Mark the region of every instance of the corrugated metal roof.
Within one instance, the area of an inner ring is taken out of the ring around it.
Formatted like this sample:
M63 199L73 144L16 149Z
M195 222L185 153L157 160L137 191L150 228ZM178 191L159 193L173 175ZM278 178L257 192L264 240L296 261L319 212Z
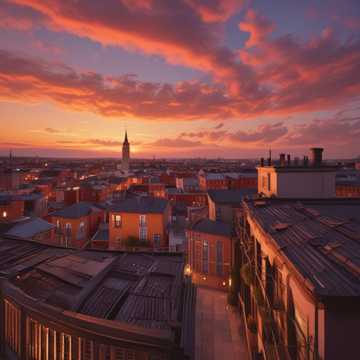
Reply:
M87 251L68 249L56 248L22 240L0 239L0 271L17 287L34 298L50 305L96 317L111 319L149 328L171 329L173 321L177 320L181 313L182 303L183 276L184 260L182 255L139 253Z

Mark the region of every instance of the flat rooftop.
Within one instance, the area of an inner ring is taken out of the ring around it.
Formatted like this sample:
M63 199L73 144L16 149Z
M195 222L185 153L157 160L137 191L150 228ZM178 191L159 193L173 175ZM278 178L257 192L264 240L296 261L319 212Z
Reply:
M256 200L244 200L244 206L254 220L269 236L281 255L292 265L313 293L321 297L360 297L360 200L351 199L295 200L262 199Z

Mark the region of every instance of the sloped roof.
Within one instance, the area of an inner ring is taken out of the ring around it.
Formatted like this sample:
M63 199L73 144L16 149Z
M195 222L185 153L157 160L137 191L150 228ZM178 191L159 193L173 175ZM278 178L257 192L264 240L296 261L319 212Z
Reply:
M358 214L360 213L360 201L329 200L291 201L287 200L283 202L277 200L267 199L258 204L256 200L250 200L244 201L244 207L258 224L273 241L279 252L306 282L314 293L320 296L360 296L360 223Z
M221 190L223 189L215 190L210 190L209 189L208 194L212 201L219 204L239 204L239 206L241 202L245 196L252 195L257 193L257 189L243 188L245 189L233 190Z
M36 217L19 222L14 224L11 229L6 232L5 235L15 237L26 239L31 238L40 233L49 231L55 227L54 225L40 218Z
M134 198L128 198L124 200L114 204L110 207L110 211L117 212L136 213L140 214L153 213L163 213L168 205L168 201L164 199L157 198L151 197L138 197Z
M101 211L98 207L91 203L85 202L80 202L64 208L60 210L54 211L54 212L50 214L50 216L66 218L78 218L89 215L91 213Z
M202 219L191 226L190 229L191 230L204 233L215 235L225 236L230 237L232 234L232 227L229 225L225 223L218 221L213 221L209 219Z

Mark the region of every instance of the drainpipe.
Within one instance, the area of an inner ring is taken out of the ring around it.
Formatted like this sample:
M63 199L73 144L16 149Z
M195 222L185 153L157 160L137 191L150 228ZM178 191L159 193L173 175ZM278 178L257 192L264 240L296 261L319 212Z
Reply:
M316 301L315 306L315 328L314 345L314 358L315 360L319 359L318 346L318 336L319 330L318 332L319 320L319 312L318 301Z

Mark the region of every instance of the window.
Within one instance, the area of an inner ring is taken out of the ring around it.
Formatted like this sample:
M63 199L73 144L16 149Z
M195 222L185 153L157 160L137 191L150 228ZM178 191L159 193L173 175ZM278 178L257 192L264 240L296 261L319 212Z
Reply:
M114 227L119 228L120 228L122 224L122 220L121 215L114 215L113 219L114 221Z
M203 250L202 263L202 267L203 273L208 273L209 271L209 246L208 241L204 241L203 244Z
M20 345L21 340L20 331L20 318L21 314L19 309L14 305L7 300L4 300L5 308L5 339L6 343L16 354L20 355Z
M80 222L78 233L78 238L81 239L86 235L85 232L86 234L85 228L85 224L84 222Z
M147 228L145 227L140 227L139 232L139 239L142 241L146 241L147 239Z
M223 245L222 241L217 241L216 244L216 272L219 276L223 275Z
M140 215L139 218L139 222L140 226L145 226L146 224L146 215Z
M271 175L269 172L267 175L267 181L268 191L272 190L271 189Z
M60 230L61 225L60 227L60 222L57 218L56 223L56 229L59 230Z
M222 213L221 208L222 207L216 206L216 220L219 221L221 220Z
M159 234L154 234L153 237L154 244L156 248L159 248L160 246L161 235Z
M65 234L66 238L71 238L72 236L72 227L71 223L66 223L65 226Z

